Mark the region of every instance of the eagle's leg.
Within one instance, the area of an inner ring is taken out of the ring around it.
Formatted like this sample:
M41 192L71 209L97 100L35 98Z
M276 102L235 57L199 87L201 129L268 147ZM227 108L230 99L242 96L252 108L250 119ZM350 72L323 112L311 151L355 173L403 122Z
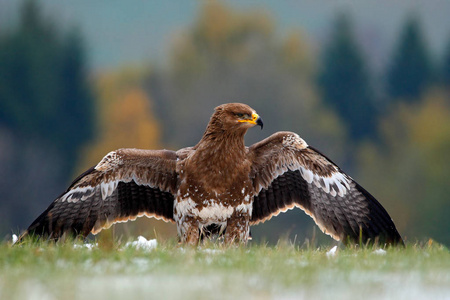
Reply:
M225 238L225 244L240 243L246 244L249 238L249 224L250 216L246 213L244 214L235 212L228 220L224 240Z
M180 236L181 242L190 245L194 245L194 246L198 245L200 237L198 222L197 220L192 217L188 216L184 218L184 220L177 226L180 226Z

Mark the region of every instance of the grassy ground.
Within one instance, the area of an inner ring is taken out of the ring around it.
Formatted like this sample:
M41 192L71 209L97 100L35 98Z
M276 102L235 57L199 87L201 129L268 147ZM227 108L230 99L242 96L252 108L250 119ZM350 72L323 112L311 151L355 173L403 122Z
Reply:
M450 254L448 249L439 245L410 245L405 249L388 249L384 254L371 249L338 249L334 256L327 254L330 248L316 249L301 249L283 242L277 246L254 245L224 249L216 244L208 244L197 249L181 247L172 242L160 243L155 250L147 251L125 246L119 242L100 244L92 249L81 247L74 248L73 242L62 244L26 244L12 247L5 243L0 245L0 299L140 299L300 299L450 299Z

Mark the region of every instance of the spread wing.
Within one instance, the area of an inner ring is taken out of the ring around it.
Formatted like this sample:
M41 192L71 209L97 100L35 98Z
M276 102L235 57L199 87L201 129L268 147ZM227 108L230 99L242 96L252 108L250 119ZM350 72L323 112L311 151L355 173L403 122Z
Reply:
M124 222L135 219L143 215L173 222L173 215L174 195L177 189L177 179L176 166L177 156L176 152L166 150L152 151L154 150L120 149L107 154L96 166L91 168L77 178L64 193L53 202L29 227L22 237L28 234L33 234L39 236L46 236L52 239L59 239L64 233L86 236L91 232L95 234L117 222Z
M248 152L249 159L253 162L251 176L256 193L254 198L251 224L254 225L295 207L302 209L311 217L323 232L345 243L373 242L377 241L381 243L404 244L392 220L386 211L377 200L330 160L313 148L307 145L297 134L289 132L278 132L266 139L249 147Z

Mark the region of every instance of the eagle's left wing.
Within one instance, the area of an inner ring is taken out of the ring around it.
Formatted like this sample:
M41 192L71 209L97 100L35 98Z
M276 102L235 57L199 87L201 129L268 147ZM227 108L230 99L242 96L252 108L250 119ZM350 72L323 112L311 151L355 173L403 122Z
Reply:
M248 157L252 162L251 176L256 194L254 198L251 224L254 225L295 207L302 209L311 217L323 232L344 243L374 242L393 244L404 244L392 220L386 211L376 199L337 166L332 161L310 146L296 134L291 132L279 132L248 148Z
M163 220L167 222L173 222L173 208L174 198L177 191L178 177L176 170L176 162L179 156L176 152L167 150L119 149L108 154L96 165L79 176L62 195L57 198L28 228L20 239L27 235L44 236L55 240L66 234L86 236L90 233L95 234L117 222L125 222L143 215Z

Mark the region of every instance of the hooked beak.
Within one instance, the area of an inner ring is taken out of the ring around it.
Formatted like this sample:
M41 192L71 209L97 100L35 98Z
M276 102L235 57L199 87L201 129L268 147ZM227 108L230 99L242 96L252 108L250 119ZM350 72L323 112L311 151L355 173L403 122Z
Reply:
M251 119L238 120L238 122L244 122L260 126L262 130L263 126L263 122L262 120L257 113L253 112L251 116Z
M260 126L262 131L263 127L263 122L261 117L258 117L256 121L256 125Z

